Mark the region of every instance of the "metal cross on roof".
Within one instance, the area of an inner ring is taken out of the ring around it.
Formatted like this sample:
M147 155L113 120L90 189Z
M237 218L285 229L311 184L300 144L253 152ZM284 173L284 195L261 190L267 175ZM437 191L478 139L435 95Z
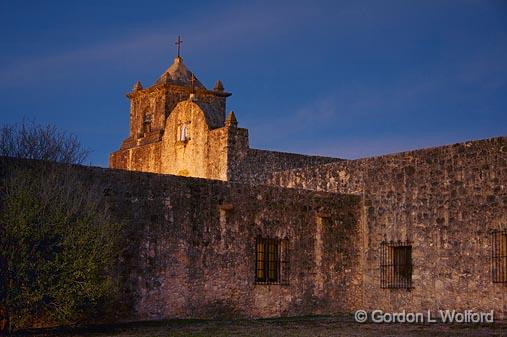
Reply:
M180 57L180 48L183 41L181 39L179 35L178 38L176 42L175 43L177 46L177 56Z

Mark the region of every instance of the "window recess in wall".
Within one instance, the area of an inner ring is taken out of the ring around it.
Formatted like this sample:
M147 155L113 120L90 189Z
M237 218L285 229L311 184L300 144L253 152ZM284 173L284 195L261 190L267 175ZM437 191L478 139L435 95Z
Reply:
M189 131L189 123L183 123L179 125L177 129L177 141L184 142L190 140Z
M494 283L502 283L507 284L507 229L503 230L496 230L492 231L491 235L492 251L492 277Z
M385 241L381 243L380 260L380 268L381 288L386 289L412 289L412 271L413 267L412 262L412 247L410 242L394 241L389 242Z
M256 238L255 261L255 284L280 284L284 285L288 284L289 271L289 253L288 240L284 239Z
M143 118L143 133L146 133L144 134L151 132L153 119L153 115L151 114L146 114Z

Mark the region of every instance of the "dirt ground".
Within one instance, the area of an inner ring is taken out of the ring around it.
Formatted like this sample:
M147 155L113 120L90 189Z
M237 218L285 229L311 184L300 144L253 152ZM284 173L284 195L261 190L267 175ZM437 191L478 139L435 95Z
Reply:
M394 324L357 323L350 317L323 317L307 317L253 320L235 320L231 321L219 320L179 320L157 321L95 326L83 328L66 328L26 331L16 334L22 336L91 336L104 337L108 336L129 337L198 337L219 336L258 337L262 336L271 337L285 336L292 337L357 336L365 337L374 336L393 336L416 337L429 336L433 337L444 336L468 336L472 337L493 336L507 337L507 322L498 322L487 324Z

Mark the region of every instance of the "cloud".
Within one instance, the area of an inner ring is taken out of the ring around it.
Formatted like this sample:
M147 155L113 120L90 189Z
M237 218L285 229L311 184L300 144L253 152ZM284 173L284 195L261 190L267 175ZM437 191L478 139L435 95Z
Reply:
M255 133L259 133L265 141L275 143L280 140L299 135L309 135L309 133L322 134L332 131L343 132L347 127L356 128L358 124L391 118L395 118L399 110L440 87L438 80L430 81L414 81L410 85L405 79L382 87L365 85L361 87L357 85L346 87L338 87L309 101L293 112L288 111L275 118L255 120Z
M233 6L228 10L221 10L214 13L195 13L190 20L186 18L172 23L163 22L151 25L141 31L131 32L118 39L79 47L71 50L63 50L44 56L36 54L26 58L5 63L0 69L0 86L24 86L38 81L39 77L59 79L72 76L72 72L90 68L93 64L110 64L116 62L134 61L149 57L148 55L167 54L172 45L172 39L179 34L184 35L182 39L193 42L184 45L184 53L201 54L213 52L225 53L229 50L241 48L247 45L252 48L263 43L267 40L276 39L278 35L306 22L313 12L296 7L285 9L281 7L259 8L251 9L239 6Z
M294 141L281 144L274 147L270 146L267 149L281 151L324 156L347 159L358 159L403 152L446 145L474 140L503 136L505 134L499 133L491 133L491 129L483 130L478 129L471 133L469 132L449 131L432 134L417 135L411 134L389 135L381 137L374 135L364 135L348 136L334 135L328 139L309 141L302 139L298 139Z
M255 146L280 145L280 150L293 151L354 158L400 151L446 143L464 141L470 138L483 138L505 134L505 126L495 125L491 120L506 120L498 114L498 107L490 107L487 99L507 90L507 47L503 45L485 45L475 51L457 58L451 63L442 62L434 64L432 69L403 75L380 86L375 83L359 83L344 85L337 85L326 92L313 97L294 111L279 113L268 120L260 119L249 121L252 127L250 134Z

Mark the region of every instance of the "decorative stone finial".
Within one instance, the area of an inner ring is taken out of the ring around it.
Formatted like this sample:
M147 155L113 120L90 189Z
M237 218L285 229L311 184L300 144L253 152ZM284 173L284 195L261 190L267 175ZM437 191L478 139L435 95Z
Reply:
M191 87L191 93L195 93L195 85L196 79L193 73L191 73L191 77L190 81Z
M217 80L214 86L213 90L215 91L222 92L224 91L224 87L221 81L219 80Z
M142 90L143 88L143 87L140 81L138 81L134 84L133 89L134 93L136 91Z
M238 124L237 120L233 111L231 111L226 120L225 125L229 127L237 127Z

